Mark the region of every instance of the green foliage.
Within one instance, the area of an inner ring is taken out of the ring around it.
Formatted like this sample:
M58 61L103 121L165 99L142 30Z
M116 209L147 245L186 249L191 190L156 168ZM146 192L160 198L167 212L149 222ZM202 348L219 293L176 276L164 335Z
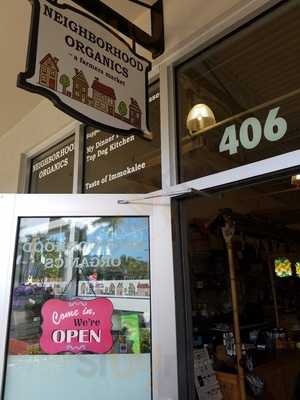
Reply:
M140 331L141 349L141 353L150 353L151 351L150 334L150 330L147 328L141 328Z
M149 267L147 262L139 260L133 257L128 257L124 255L122 256L121 257L121 267L126 275L127 280L128 279L149 279Z
M107 266L95 268L93 267L87 268L83 271L85 276L81 277L84 279L90 275L96 270L97 274L97 280L136 280L138 279L145 280L149 279L149 267L147 262L123 255L120 258L121 262L120 266Z
M61 81L59 81L62 86L64 91L69 87L71 83L70 84L70 80L69 78L66 74L62 74L64 75L61 75L60 80Z
M126 115L128 111L126 103L123 101L122 100L119 104L118 109L119 113L121 116L125 116Z
M42 280L46 278L56 280L63 277L64 270L60 264L62 255L58 251L55 250L51 251L45 251L42 256L41 253L35 252L34 257L34 261L35 271L34 278L37 279ZM46 244L46 238L41 238L39 239L42 243ZM47 260L47 266L45 266L45 260ZM45 259L42 261L42 257ZM63 259L63 263L66 261Z

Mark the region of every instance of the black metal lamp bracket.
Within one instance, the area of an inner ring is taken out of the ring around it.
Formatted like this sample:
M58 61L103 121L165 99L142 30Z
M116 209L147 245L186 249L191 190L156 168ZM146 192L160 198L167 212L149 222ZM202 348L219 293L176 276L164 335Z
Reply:
M154 59L163 54L165 48L164 29L163 0L158 0L152 5L146 4L139 0L128 0L150 10L151 14L151 35L150 35L127 19L116 11L99 0L72 0L72 1L109 25L151 52Z

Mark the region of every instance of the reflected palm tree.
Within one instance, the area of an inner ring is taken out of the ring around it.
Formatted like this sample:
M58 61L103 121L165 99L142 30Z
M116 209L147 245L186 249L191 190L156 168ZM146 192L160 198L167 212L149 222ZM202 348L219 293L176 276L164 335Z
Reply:
M107 231L109 234L113 236L115 232L121 223L123 219L123 217L102 217L95 219L95 221L91 224L94 226L100 225L101 226L106 225Z

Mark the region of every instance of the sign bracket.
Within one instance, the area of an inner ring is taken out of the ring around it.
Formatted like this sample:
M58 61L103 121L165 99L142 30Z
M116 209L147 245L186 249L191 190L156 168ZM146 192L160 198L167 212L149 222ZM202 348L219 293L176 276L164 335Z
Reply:
M149 9L152 9L152 6L148 4L143 2L140 0L128 0L134 3Z
M162 55L165 49L164 26L163 0L158 0L151 6L139 0L128 0L150 10L151 14L151 28L152 34L150 35L127 19L116 11L99 0L72 0L72 1L109 25L151 52L154 59Z

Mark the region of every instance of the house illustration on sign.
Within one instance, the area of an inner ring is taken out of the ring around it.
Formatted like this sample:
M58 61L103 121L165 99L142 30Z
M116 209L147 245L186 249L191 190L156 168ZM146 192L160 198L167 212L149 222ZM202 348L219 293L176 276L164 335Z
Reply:
M98 77L95 77L91 87L92 91L92 97L89 97L89 92L90 86L82 70L75 68L75 74L72 79L72 92L67 90L71 83L68 75L62 73L59 81L62 87L62 94L116 118L141 130L142 111L136 99L131 97L129 107L124 100L120 101L118 107L119 114L116 110L117 97L113 88L108 86L101 82ZM40 84L55 91L60 92L57 87L58 83L59 68L58 67L58 58L54 57L49 53L40 61L39 85Z
M100 83L99 78L96 77L92 85L93 93L93 106L101 111L110 115L114 115L115 113L115 106L116 96L114 90L110 87L107 86L102 83Z
M79 101L83 103L88 104L88 95L89 85L86 78L85 77L84 73L76 68L75 69L75 76L72 78L73 82L73 90L72 95L73 99Z
M56 57L52 57L52 56L49 52L40 62L40 68L39 83L44 86L48 87L53 90L57 90L58 77L59 69L57 65L58 61L59 61Z
M142 113L137 101L133 98L131 98L131 102L129 106L129 123L139 129L141 128L141 117Z

